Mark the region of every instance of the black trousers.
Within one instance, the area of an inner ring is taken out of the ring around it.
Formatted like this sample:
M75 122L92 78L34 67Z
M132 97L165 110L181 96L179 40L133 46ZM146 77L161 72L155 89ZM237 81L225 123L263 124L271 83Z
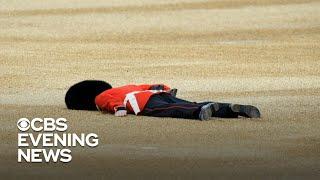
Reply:
M148 116L161 117L171 117L175 118L194 119L199 119L199 114L202 106L212 102L202 102L200 103L192 102L177 98L167 93L162 93L160 94L156 94L151 97L145 107L144 110L140 112L140 115ZM213 114L214 117L229 118L236 118L238 117L238 113L233 112L230 107L230 104L226 103L219 103L219 110Z

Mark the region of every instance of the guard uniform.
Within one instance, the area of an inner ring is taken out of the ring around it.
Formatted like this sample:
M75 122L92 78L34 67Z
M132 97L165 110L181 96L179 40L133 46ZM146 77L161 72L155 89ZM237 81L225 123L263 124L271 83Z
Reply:
M109 89L101 93L95 98L95 102L97 106L100 110L105 111L112 113L120 109L126 109L130 113L138 115L161 117L186 118L184 119L199 119L199 114L202 106L212 102L205 102L199 103L191 102L181 99L177 98L173 96L169 93L170 87L166 85L161 84L157 84L151 85L145 84L143 85L128 85L120 87ZM220 103L220 109L213 115L217 117L233 118L238 117L238 114L231 111L228 103Z

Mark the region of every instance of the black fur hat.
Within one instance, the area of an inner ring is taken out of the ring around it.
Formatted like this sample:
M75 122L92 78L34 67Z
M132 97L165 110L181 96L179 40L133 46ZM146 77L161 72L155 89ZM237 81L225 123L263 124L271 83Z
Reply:
M104 91L113 87L108 83L104 81L98 80L86 80L75 84L69 88L66 94L65 98L65 102L68 109L81 110L97 110L96 108L95 101L95 97Z

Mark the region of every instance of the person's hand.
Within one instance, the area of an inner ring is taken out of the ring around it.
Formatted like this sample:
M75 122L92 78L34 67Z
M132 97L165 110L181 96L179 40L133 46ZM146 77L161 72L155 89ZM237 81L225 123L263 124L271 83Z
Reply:
M174 97L176 97L177 91L177 89L175 88L171 89L167 92L170 94Z
M155 84L157 85L152 85L150 88L150 90L164 90L164 85L162 84Z
M127 110L119 110L115 112L115 116L120 117L126 116L127 114Z

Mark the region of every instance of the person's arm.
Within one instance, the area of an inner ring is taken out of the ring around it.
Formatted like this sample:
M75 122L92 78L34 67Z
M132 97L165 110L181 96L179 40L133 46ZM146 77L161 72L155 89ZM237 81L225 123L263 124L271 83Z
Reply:
M172 88L172 90L169 86L162 84L153 84L151 85L145 84L139 86L143 88L141 89L148 90L161 90L165 91L175 97L176 97L177 91L177 89L176 88Z
M96 97L95 102L97 106L97 108L101 111L105 111L116 114L114 115L116 116L123 116L127 115L127 111L122 99L111 95L106 93L104 94L100 94L100 95Z
M170 87L166 85L162 84L150 84L152 85L148 84L141 84L143 85L139 85L142 89L147 90L160 90L169 91L170 89Z

